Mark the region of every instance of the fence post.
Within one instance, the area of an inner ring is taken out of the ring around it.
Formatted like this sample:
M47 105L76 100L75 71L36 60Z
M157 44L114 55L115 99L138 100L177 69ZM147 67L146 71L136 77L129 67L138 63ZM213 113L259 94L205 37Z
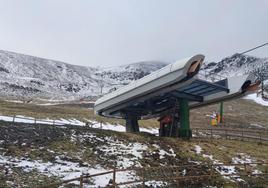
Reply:
M212 131L212 127L211 130L211 140L213 138Z
M34 120L34 124L36 124L36 117Z
M145 178L143 170L142 173L142 187L145 188Z
M100 127L102 130L102 122L103 124L102 120L100 123L101 127Z
M116 168L114 168L113 173L113 188L116 188Z
M211 164L210 169L210 178L209 182L212 181L213 179L213 174L214 176L213 172L214 174L213 169L213 164ZM211 183L212 183L213 182L211 182Z
M247 165L244 161L244 169L247 175L247 166L245 165Z
M80 184L79 188L83 188L83 175L81 175L80 178Z
M14 124L15 120L16 115L14 115L13 118L13 122Z
M55 125L55 120L53 120L53 125Z

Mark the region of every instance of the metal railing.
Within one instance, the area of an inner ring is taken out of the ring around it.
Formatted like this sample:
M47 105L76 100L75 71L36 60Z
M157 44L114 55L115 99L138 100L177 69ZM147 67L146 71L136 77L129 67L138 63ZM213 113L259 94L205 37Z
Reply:
M219 74L215 73L209 73L209 72L204 70L200 70L198 74L198 78L208 81L213 82L213 83L218 81L226 79L227 78Z

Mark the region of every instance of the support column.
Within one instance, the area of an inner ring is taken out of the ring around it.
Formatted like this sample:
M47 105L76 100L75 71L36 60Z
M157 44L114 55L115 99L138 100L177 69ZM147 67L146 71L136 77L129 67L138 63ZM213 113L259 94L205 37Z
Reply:
M180 112L180 117L181 123L180 121L179 137L184 138L190 139L192 136L192 132L190 128L189 113L189 107L188 100L184 98L183 98L179 100Z
M220 105L220 123L223 123L223 102L221 102Z
M132 114L127 113L126 116L126 132L139 132L139 128L138 121L139 118L136 116Z

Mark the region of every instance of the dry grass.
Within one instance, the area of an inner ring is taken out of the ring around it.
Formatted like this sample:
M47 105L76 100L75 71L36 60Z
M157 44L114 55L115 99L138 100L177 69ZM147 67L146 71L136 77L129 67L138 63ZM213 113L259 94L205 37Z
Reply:
M252 157L259 162L268 162L268 146L266 145L259 144L256 142L249 142L234 140L228 140L222 139L218 140L214 139L211 140L211 141L208 139L204 140L193 140L195 144L199 145L203 150L205 154L213 155L214 158L221 161L222 162L228 163L232 162L232 158L237 156L241 153L246 154Z
M30 104L15 103L11 102L4 101L0 101L0 114L3 115L13 116L14 115L22 115L35 118L42 119L48 118L53 119L58 119L62 118L67 119L71 119L73 118L84 121L84 118L94 120L111 123L112 124L120 124L124 125L125 121L122 119L116 119L103 117L95 115L92 109L85 108L78 105L53 105L49 106ZM154 119L150 119L152 120L142 120L139 122L142 127L159 127L158 122Z
M259 105L252 101L248 100L240 99L235 99L237 100L227 101L229 102L224 102L224 121L226 125L227 126L235 128L235 127L239 128L244 127L250 127L248 126L254 127L254 124L260 125L264 127L268 128L268 107ZM210 118L206 115L211 115L213 111L219 111L220 104L216 104L192 110L190 120L191 118L191 125L194 127L205 127L209 126L210 122Z
M62 118L69 119L73 118L81 120L84 120L84 118L89 119L106 122L113 124L120 124L124 125L125 121L121 119L117 119L107 118L95 115L92 109L88 109L84 107L77 105L63 105L43 106L32 104L25 104L2 101L0 101L0 114L5 115L21 115L38 118L43 118L58 119ZM261 125L268 128L268 107L262 106L255 103L251 101L242 99L238 99L224 103L224 120L226 125L230 127L247 127L253 124ZM208 127L210 123L209 115L214 111L218 111L219 107L219 104L216 104L197 109L191 110L190 120L192 127ZM150 120L142 120L138 123L143 127L151 127L158 128L159 124L155 118Z

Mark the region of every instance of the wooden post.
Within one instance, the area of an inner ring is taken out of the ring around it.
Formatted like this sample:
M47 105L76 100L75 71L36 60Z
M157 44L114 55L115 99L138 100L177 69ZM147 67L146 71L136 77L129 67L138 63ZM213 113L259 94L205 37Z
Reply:
M211 129L211 138L212 140L213 136L212 133L213 135L212 131L212 127Z
M80 184L79 188L83 188L83 175L81 175L80 178Z
M36 117L34 120L34 124L36 124Z
M116 188L116 168L114 168L113 173L113 188Z
M13 118L13 122L14 124L15 120L16 115L14 115Z
M212 181L213 179L213 164L211 164L210 169L210 178L209 182ZM212 183L213 182L211 182L211 183Z
M102 128L102 120L100 123L101 128L100 126L101 130Z
M142 188L145 188L145 181L144 172L142 170Z

